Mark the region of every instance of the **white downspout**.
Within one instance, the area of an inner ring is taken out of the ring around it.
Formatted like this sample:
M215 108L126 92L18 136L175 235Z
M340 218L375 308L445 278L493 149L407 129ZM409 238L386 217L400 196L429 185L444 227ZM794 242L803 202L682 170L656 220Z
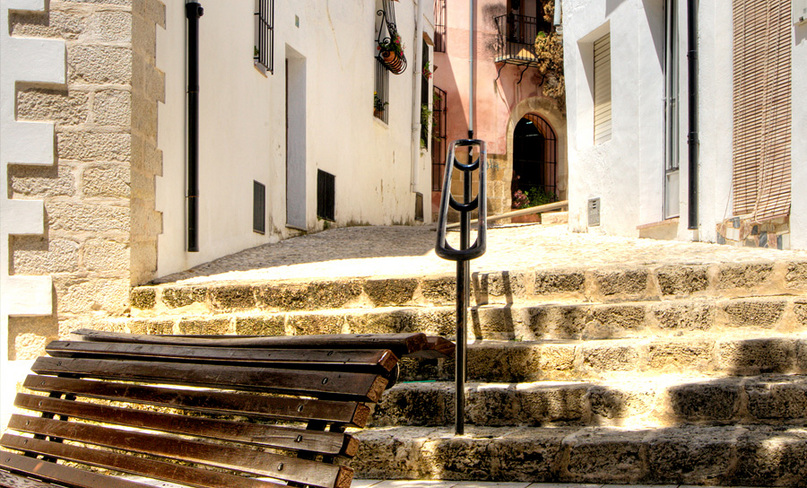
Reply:
M414 0L418 3L415 12L415 38L413 44L414 52L412 70L412 110L411 159L410 192L416 192L419 186L419 174L418 169L420 157L420 144L421 120L420 122L421 108L420 97L422 77L420 67L422 63L423 15L423 6L427 0Z

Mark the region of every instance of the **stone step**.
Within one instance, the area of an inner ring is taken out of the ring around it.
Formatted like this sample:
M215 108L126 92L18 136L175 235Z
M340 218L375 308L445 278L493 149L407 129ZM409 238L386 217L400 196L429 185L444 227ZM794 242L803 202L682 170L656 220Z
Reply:
M568 211L560 211L556 212L546 212L541 214L541 225L551 225L568 224Z
M641 301L618 303L540 303L532 302L508 305L495 304L471 307L469 314L471 336L479 339L506 340L585 339L603 339L670 335L696 331L729 332L740 329L791 332L807 329L807 298L798 296L767 296L769 297L674 299L659 301ZM166 333L230 333L259 335L345 333L389 333L419 331L450 337L455 334L455 307L438 306L424 307L406 307L340 308L329 310L279 312L255 310L223 313L208 313L204 310L185 310L184 314L141 315L131 319L129 327L139 333L162 331Z
M617 378L628 373L646 374L650 382L653 375L669 373L711 377L730 376L750 376L762 374L807 374L807 340L804 336L771 333L753 334L743 332L720 335L690 333L681 337L579 341L480 341L470 344L467 351L467 376L469 381L510 383L544 381L596 381ZM407 381L438 380L449 381L454 377L453 360L413 360L403 359L401 379Z
M537 269L474 273L472 279L472 298L475 304L504 303L540 298L600 302L613 302L629 300L658 300L664 298L709 296L718 297L781 295L807 293L807 262L783 262L693 264L689 265L605 266L594 269L583 267L568 269ZM341 308L431 305L452 305L455 299L455 279L453 275L444 276L368 278L279 282L275 281L185 282L135 287L130 294L134 312L149 313L184 312L189 309L210 312L230 312L256 309L270 311L290 311Z
M728 486L802 486L807 476L807 428L795 426L776 427L759 425L697 426L684 425L669 428L563 427L468 427L464 436L455 436L451 428L409 427L369 428L357 434L360 441L359 453L350 463L359 478L598 483L629 484L641 483Z
M471 425L497 427L506 426L601 425L662 428L689 423L703 425L745 424L804 425L807 420L807 375L764 375L752 377L725 377L721 378L685 377L678 375L656 375L651 378L641 375L625 375L615 381L592 382L467 383L465 421ZM399 383L387 391L373 413L372 422L373 426L449 426L454 424L455 386L453 382Z

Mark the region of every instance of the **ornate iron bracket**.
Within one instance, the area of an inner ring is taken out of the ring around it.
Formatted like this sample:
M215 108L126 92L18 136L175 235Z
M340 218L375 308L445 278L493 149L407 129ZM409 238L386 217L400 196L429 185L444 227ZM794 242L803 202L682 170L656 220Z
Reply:
M407 62L404 51L404 44L398 33L395 21L395 11L391 0L383 0L383 8L376 13L381 19L381 23L378 30L377 45L378 53L376 57L388 70L395 74L401 74L406 70Z

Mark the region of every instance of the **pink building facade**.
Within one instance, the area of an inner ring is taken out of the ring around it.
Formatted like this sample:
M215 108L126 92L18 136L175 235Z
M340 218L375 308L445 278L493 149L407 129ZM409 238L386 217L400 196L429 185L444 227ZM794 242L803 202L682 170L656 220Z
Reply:
M493 216L512 209L514 193L518 191L530 197L532 205L567 198L566 137L562 68L553 69L536 48L536 38L558 43L552 8L544 9L544 4L553 0L435 0L434 76L435 97L434 106L436 139L432 141L434 161L433 180L433 206L442 180L442 164L445 160L445 142L467 137L473 124L473 136L486 141L488 146L489 180L488 184L489 212Z

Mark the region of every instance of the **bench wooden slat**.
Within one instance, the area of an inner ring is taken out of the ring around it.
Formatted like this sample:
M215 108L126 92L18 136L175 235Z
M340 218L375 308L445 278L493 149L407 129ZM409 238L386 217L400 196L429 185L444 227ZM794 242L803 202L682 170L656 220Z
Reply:
M358 443L352 436L334 432L322 432L286 427L175 415L127 408L121 408L19 393L15 400L15 406L29 410L112 424L215 439L267 446L297 451L308 451L331 455L354 456L358 448Z
M53 488L53 485L48 484L25 477L6 472L0 470L0 487L5 488Z
M16 415L12 415L9 425L9 429L27 433L44 435L106 447L229 469L327 488L336 486L336 481L348 475L352 478L352 472L350 468L297 458L293 458L280 454L240 448L230 445L213 443L177 437L110 428L111 427Z
M68 357L127 358L161 360L186 360L234 364L268 365L274 367L287 367L332 370L356 370L365 369L369 371L390 372L398 361L390 350L356 350L323 349L311 350L251 348L241 349L201 346L185 346L156 344L145 347L141 344L79 341L53 341L45 348L49 355L56 357Z
M242 488L289 488L282 484L243 477L231 474L134 456L111 451L84 448L79 446L6 434L0 438L0 445L7 448L29 452L129 474L201 488L219 488L228 486ZM118 483L119 478L113 478L112 482L104 482L77 486L84 488L97 488L104 487L141 488L143 484L127 485L123 483L133 483L123 479ZM62 473L54 472L53 481L61 480ZM42 466L52 465L62 468L67 466L49 463Z
M388 382L382 377L373 374L342 372L332 372L285 370L273 368L211 365L201 365L182 363L164 363L121 360L85 359L39 357L31 369L38 374L70 374L86 377L131 381L162 382L177 385L200 385L236 389L259 390L308 395L320 398L350 398L373 402L378 402Z
M427 336L423 333L373 334L346 334L287 336L211 336L153 335L113 333L86 329L81 329L72 333L77 339L91 341L184 345L207 345L215 347L255 347L301 349L389 349L399 358L428 347Z
M191 390L112 382L105 382L44 376L30 375L24 380L24 386L31 390L43 392L59 392L85 397L116 401L130 402L190 410L199 412L228 415L237 414L266 419L315 420L331 423L341 423L357 427L364 427L369 419L370 409L366 405L353 401L347 402L279 397L269 397L261 395L228 393L224 392Z
M113 487L117 488L149 488L147 485L117 478L113 478L100 474L78 469L8 452L1 452L0 457L0 468L20 473L25 473L41 480L52 481L59 481L83 488ZM52 485L0 471L0 486L15 488L52 488Z

